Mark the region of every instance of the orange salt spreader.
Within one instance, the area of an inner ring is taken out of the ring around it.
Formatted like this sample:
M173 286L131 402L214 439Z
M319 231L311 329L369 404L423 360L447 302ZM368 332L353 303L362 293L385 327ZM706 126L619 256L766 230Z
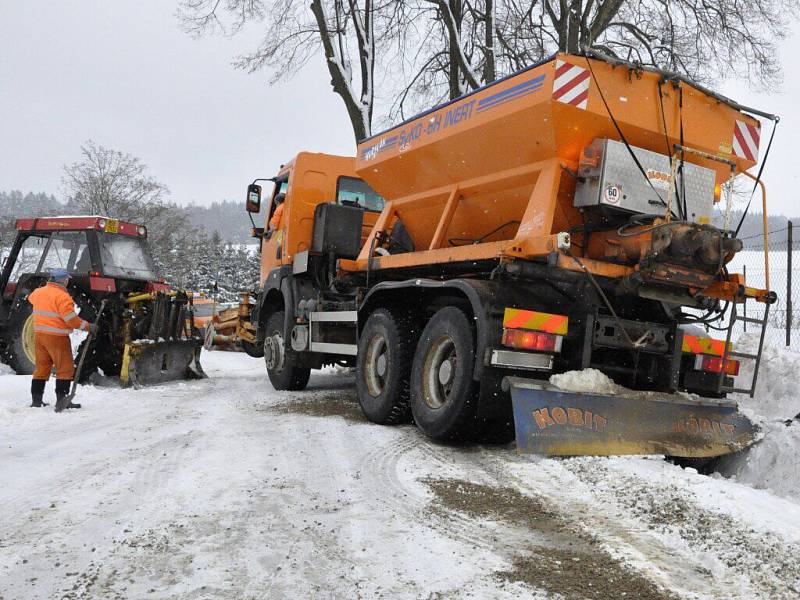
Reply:
M767 254L763 286L749 287L726 267L742 246L730 221L730 186L736 177L752 178L762 188L763 214L767 215L764 183L748 172L757 164L762 137L759 117L777 121L777 117L738 104L677 75L590 54L558 55L360 142L355 159L302 153L278 172L272 198L286 202L280 227L273 233L256 229L262 240L262 288L252 314L273 383L297 390L305 370L333 362L355 365L360 404L370 420L389 423L410 415L428 437L446 439L496 434L513 421L520 450L557 455L647 453L707 458L735 451L752 442L755 428L727 394L754 391L763 341L747 354L734 349L731 338L744 301L763 303L763 318L747 320L763 329L775 294L770 291ZM615 391L560 389L547 381L551 375L590 368L601 371L618 385ZM687 328L689 324L722 326L726 340L717 340ZM755 362L750 381L735 380L741 359ZM260 207L260 186L248 188L250 209Z

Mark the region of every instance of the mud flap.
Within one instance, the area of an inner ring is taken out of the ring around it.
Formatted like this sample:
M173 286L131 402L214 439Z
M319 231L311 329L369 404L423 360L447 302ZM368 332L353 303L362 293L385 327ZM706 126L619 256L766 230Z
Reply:
M203 341L198 338L156 342L148 340L135 341L125 346L120 376L123 387L133 386L137 388L143 386L159 384L176 380L199 379L207 377L199 361Z
M568 392L544 382L507 377L502 384L512 398L518 452L556 456L653 454L697 458L720 456L742 450L756 441L759 430L749 419L737 411L736 403L723 399L707 399L692 395L626 391L614 395Z

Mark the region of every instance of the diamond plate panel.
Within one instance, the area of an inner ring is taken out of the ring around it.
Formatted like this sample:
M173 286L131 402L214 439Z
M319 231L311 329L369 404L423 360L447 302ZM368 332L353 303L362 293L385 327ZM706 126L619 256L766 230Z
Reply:
M604 206L624 212L663 215L666 210L671 166L668 156L637 147L631 147L654 186L643 176L624 144L613 140L596 139L586 151L596 157L598 166L580 166L574 201L576 207ZM715 174L713 170L686 162L684 166L684 175L688 220L701 223L710 223L714 198ZM673 190L673 214L678 219L677 197ZM677 175L678 191L682 190L681 177Z

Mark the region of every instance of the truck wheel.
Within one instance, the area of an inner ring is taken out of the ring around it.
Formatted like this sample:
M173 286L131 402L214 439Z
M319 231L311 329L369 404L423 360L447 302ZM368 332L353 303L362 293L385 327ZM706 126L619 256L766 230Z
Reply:
M283 333L284 327L284 312L280 311L275 313L268 319L264 344L264 356L269 378L275 390L299 391L305 388L309 380L310 374L310 369L296 366L296 353L285 342Z
M25 301L21 301L13 310L6 332L7 338L4 351L4 361L19 375L29 375L33 373L35 366L35 352L32 307Z
M397 319L387 309L377 309L368 317L359 340L356 369L356 383L358 399L363 412L367 419L375 423L390 425L408 422L410 418L409 391L409 378L413 353L411 328L408 319Z
M477 386L473 379L475 358L473 329L465 314L457 308L447 307L438 311L428 323L423 331L414 356L411 378L411 407L415 422L427 436L440 441L453 441L466 438L474 433L477 407Z

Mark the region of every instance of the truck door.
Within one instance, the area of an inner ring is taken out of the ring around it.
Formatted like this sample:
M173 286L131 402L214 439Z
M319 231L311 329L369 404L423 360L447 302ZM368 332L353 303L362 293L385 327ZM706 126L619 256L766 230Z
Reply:
M261 268L262 274L266 275L273 269L283 264L284 246L284 241L290 208L291 198L290 198L288 182L289 174L285 178L276 182L272 194L269 199L269 208L266 214L265 232L261 247ZM284 198L284 206L280 219L274 219L277 206L275 199L282 194Z

